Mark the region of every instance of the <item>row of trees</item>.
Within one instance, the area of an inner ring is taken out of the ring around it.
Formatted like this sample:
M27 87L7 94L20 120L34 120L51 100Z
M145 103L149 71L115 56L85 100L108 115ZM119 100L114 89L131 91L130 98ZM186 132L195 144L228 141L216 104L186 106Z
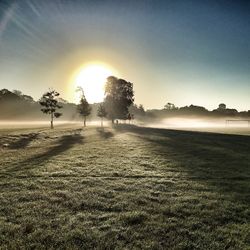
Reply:
M227 115L231 116L239 114L243 114L247 112L239 112L235 109L227 108L226 104L222 103L219 104L217 109L210 111L204 107L195 105L192 105L178 108L172 103L168 103L164 106L164 110L166 111L170 111L167 113L178 114L189 114L187 113L200 115L204 114L208 114L220 116L221 115Z
M105 97L104 102L99 105L97 111L97 116L101 118L101 126L103 126L103 119L107 118L111 119L112 123L114 124L115 119L124 119L122 120L130 119L133 117L129 112L129 107L134 103L134 97L133 84L123 79L118 78L113 76L109 76L107 80L105 87ZM59 118L62 114L61 112L57 112L63 107L58 103L58 98L60 94L54 90L50 90L42 96L39 102L42 107L41 111L46 114L49 114L50 116L51 129L53 129L53 123L55 118ZM81 97L80 102L77 106L77 110L79 114L83 117L84 126L86 126L86 122L87 118L91 113L91 107L86 98L84 94L84 90L80 87L76 90L81 93Z

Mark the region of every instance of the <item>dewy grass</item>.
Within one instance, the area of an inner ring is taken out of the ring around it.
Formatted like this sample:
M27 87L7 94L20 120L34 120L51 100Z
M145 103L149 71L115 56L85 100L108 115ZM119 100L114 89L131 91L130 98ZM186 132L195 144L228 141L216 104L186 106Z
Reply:
M250 202L249 198L250 188L250 137L218 134L146 128L131 126L119 126L113 129L87 128L82 130L78 127L61 127L51 131L46 129L8 130L0 134L0 249L46 249L50 248L67 249L250 249Z

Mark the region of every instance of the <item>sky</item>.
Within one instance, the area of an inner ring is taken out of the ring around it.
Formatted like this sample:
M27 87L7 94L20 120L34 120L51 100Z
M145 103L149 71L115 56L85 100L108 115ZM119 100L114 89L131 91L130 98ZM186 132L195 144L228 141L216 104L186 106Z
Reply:
M250 4L246 1L214 0L177 0L173 1L167 0L139 0L135 1L93 0L18 0L0 0L0 88L17 89L37 99L49 88L53 88L60 92L62 97L71 102L75 102L75 88L71 78L80 66L93 62L98 62L108 65L117 76L133 83L135 92L135 103L144 105L146 109L161 108L169 101L177 106L198 105L213 109L223 102L229 107L241 110L250 110Z

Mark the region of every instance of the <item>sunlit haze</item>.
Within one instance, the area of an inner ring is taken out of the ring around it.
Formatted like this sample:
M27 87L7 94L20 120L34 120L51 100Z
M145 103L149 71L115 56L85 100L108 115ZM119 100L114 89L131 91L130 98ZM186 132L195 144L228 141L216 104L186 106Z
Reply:
M0 249L205 249L250 249L250 1L232 0L0 0Z
M107 77L115 74L115 72L105 65L100 63L92 63L81 67L76 72L74 75L73 80L74 83L72 87L76 88L81 86L84 91L85 96L87 100L91 103L95 103L102 102L104 97L104 89ZM79 98L76 91L76 102L78 102Z
M52 87L60 92L61 96L71 102L76 102L75 90L72 86L72 77L77 69L94 61L105 63L119 72L119 76L133 83L135 92L135 102L143 105L147 108L161 108L168 102L172 102L178 107L191 104L204 106L210 109L215 109L221 101L229 107L245 110L249 110L250 76L250 59L249 4L241 1L141 1L47 1L24 0L22 1L1 1L0 6L0 88L19 89L24 93L32 96L37 100L48 88ZM91 90L100 78L97 74L94 85L87 84L85 92L90 102L102 100L102 89ZM104 83L97 83L101 88Z

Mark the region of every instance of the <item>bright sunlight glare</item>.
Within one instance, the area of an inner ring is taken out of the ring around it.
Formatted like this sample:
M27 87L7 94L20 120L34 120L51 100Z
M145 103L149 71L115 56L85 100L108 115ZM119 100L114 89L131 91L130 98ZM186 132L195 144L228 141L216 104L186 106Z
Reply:
M114 71L110 69L110 67L103 64L99 64L95 63L97 64L90 64L83 66L76 72L75 76L75 80L74 80L76 87L82 87L86 98L89 103L93 103L102 102L104 97L104 93L105 89L104 89L107 77L113 75L114 75ZM77 94L76 92L76 98L78 102L79 100L79 93Z

